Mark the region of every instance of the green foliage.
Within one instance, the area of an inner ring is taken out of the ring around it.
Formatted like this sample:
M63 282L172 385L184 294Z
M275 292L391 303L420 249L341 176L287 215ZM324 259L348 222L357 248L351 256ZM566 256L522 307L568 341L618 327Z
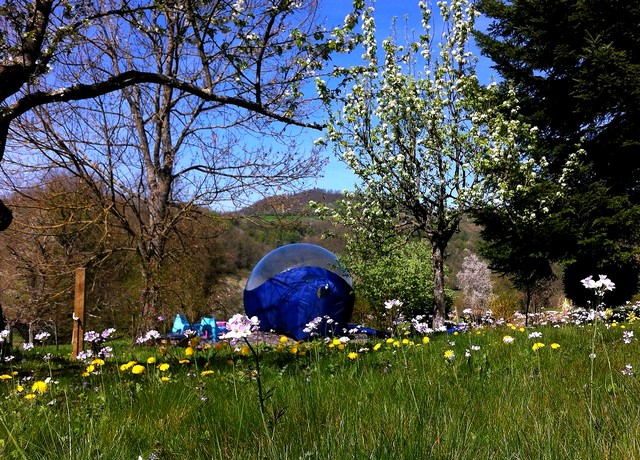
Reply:
M482 226L480 250L481 254L490 261L490 268L499 274L508 276L516 288L527 293L527 309L533 289L554 277L548 253L541 249L553 245L553 238L544 220L549 211L544 209L547 194L543 185L538 185L514 195L508 206L502 208L489 206L479 207L474 210L474 218ZM523 214L530 213L532 209L537 209L536 218L522 219Z
M411 318L417 315L432 315L434 310L433 287L433 273L431 259L431 248L428 242L421 240L409 242L403 246L395 248L386 253L374 254L356 254L352 251L353 245L347 248L346 256L339 258L354 278L354 289L358 297L362 297L369 303L372 312L379 314L384 313L384 303L389 300L397 299L403 302L401 312ZM448 302L450 305L450 294Z
M576 280L597 273L616 274L617 302L624 303L636 290L639 271L635 259L640 223L636 216L640 209L639 179L640 163L640 34L635 26L640 20L640 7L637 2L604 1L600 2L526 0L522 1L482 0L477 7L492 20L485 33L477 33L476 38L481 50L492 59L505 82L503 89L515 88L520 102L520 112L527 122L539 128L539 140L533 151L534 157L547 159L537 178L538 185L532 189L523 188L518 202L510 204L511 209L495 211L494 216L485 215L481 222L490 235L489 242L503 255L492 260L507 269L513 278L529 283L524 267L535 266L530 282L546 277L547 265L553 260L568 263L569 273L565 275L566 294L584 304L584 293L576 292ZM546 213L536 212L536 222L522 219L529 209L535 211L535 203L543 203ZM506 214L511 214L509 225L504 225ZM530 265L522 257L532 260Z

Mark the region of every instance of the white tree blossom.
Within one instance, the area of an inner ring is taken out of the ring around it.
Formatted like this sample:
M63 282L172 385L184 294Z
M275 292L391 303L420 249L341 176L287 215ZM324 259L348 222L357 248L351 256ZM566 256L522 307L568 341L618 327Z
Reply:
M475 310L487 310L493 289L491 279L491 271L488 266L487 262L481 259L475 253L469 253L463 258L461 269L456 275L459 285L464 297L465 307Z
M431 10L421 1L423 33L403 47L393 38L385 39L378 50L372 8L363 12L363 64L342 72L350 78L346 91L338 93L331 90L326 82L318 81L317 86L327 105L329 114L327 141L361 181L337 215L352 231L355 238L387 240L398 235L417 235L429 239L433 252L435 314L433 328L440 328L445 320L444 269L445 249L451 237L457 230L461 217L474 203L490 201L497 203L507 202L516 184L526 186L534 179L538 165L530 160L522 139L532 137L536 130L517 121L518 105L513 92L508 100L496 104L497 86L482 87L476 77L474 57L468 47L477 12L471 0L454 0L437 4L443 25L441 41L435 45Z

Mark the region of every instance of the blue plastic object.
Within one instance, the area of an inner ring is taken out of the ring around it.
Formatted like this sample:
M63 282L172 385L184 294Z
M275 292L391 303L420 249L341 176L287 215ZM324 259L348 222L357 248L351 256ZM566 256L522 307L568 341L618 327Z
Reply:
M184 314L177 314L174 321L172 328L171 335L183 335L185 331L191 329L191 325Z
M215 318L203 317L200 322L200 330L198 335L206 340L217 341L218 339L218 329Z
M355 298L350 278L339 269L336 256L328 250L312 244L299 243L280 247L270 252L257 264L248 280L244 293L244 301L245 311L248 316L258 316L261 330L272 330L298 340L310 338L310 331L306 330L307 324L319 317L323 318L315 332L324 335L340 332L346 327L352 315Z
M177 314L174 320L171 333L171 337L184 337L187 330L191 331L203 339L213 341L217 341L220 334L224 333L226 331L225 327L217 323L214 317L203 317L200 321L200 323L190 323L184 314Z

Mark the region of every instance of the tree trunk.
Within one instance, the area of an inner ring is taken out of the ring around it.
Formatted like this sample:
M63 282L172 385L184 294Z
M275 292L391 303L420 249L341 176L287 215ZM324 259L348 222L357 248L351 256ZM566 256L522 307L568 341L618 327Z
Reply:
M528 318L530 308L532 293L532 288L530 284L527 284L526 290L526 294L525 315L525 327L528 327L528 322L529 316Z
M446 316L446 302L444 276L444 248L437 244L433 244L432 258L433 272L433 294L435 306L432 326L435 331L443 327L444 327Z
M0 200L0 231L3 231L7 229L11 223L13 218L12 211L6 206L2 200Z
M154 328L157 315L157 306L159 298L159 287L157 281L157 271L151 267L143 267L143 288L141 294L142 311L141 320L137 326L145 330L137 331L140 333L147 332Z

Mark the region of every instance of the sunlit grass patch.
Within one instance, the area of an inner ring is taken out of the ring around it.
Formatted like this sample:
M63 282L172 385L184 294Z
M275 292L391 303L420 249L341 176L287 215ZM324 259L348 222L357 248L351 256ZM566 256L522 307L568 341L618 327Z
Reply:
M281 341L271 344L254 344L256 356L244 352L242 343L196 344L188 358L183 347L113 347L122 351L108 359L72 362L63 354L44 359L44 350L29 350L27 361L1 364L0 393L4 403L0 428L0 458L98 458L185 458L383 458L640 458L637 435L640 431L640 385L634 369L640 369L635 323L619 322L614 328L610 324L520 327L503 326L462 332L365 340L330 339L307 342ZM262 412L257 388L256 357L260 363L264 408ZM591 358L594 327L598 328L595 358ZM589 382L593 366L593 387Z

